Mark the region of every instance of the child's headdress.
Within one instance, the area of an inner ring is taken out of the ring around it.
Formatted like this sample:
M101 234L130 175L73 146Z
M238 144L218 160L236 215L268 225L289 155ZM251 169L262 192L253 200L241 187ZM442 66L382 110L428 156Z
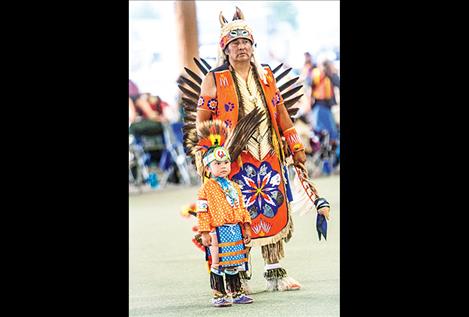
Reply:
M223 121L219 120L208 120L199 124L197 128L197 138L187 139L186 145L189 154L194 157L198 172L202 176L203 167L211 163L213 160L222 161L230 160L232 162L236 160L261 121L262 115L259 109L256 108L248 114L238 121L238 123L234 129L229 129Z
M220 162L230 160L232 160L228 151L224 146L226 142L229 132L224 123L218 119L214 121L207 121L201 124L199 131L199 135L198 150L202 154L202 158L203 166L207 166L215 160Z

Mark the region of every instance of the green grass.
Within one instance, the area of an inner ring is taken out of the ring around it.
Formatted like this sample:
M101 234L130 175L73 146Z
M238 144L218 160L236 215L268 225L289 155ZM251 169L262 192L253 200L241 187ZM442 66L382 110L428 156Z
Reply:
M263 263L259 248L255 248L251 251L253 274L250 284L254 292L254 303L223 308L215 308L210 305L211 294L208 274L203 252L196 248L191 241L194 234L191 229L196 223L195 218L183 218L180 214L181 207L196 200L197 187L173 188L129 197L129 269L129 316L313 316L339 316L339 191L340 177L335 175L330 177L314 180L321 195L327 198L331 204L331 218L328 231L328 241L319 241L315 228L316 211L311 212L303 216L293 214L294 232L291 241L285 245L286 258L281 261L282 266L286 268L288 274L300 282L303 287L300 291L278 292L264 292Z

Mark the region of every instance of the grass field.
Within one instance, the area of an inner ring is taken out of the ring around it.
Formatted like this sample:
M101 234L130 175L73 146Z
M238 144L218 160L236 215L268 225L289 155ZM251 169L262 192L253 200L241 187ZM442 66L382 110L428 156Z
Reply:
M302 290L270 293L264 291L263 262L259 248L252 249L253 274L250 285L253 290L254 303L223 308L215 308L210 305L211 291L203 253L192 244L191 239L194 234L191 229L196 222L194 217L187 219L180 216L181 206L195 202L197 187L180 187L129 196L129 316L339 316L339 248L340 204L339 197L340 175L314 180L320 194L328 199L331 205L331 218L328 231L328 241L319 241L315 228L316 211L311 212L303 216L293 214L294 228L293 238L285 246L286 257L281 263L290 275L302 284Z

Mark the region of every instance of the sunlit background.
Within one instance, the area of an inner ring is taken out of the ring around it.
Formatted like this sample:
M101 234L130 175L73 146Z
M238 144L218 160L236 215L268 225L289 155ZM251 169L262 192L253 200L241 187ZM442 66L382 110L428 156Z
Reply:
M273 316L340 316L339 302L340 180L340 142L332 142L327 131L314 130L319 126L313 112L310 97L312 93L312 67L305 66L305 52L312 54L313 62L320 66L325 58L335 65L334 74L340 74L339 1L200 1L180 3L173 1L129 1L129 77L138 87L139 92L131 94L131 84L129 80L129 316L190 316L235 315L256 316L267 313ZM331 206L331 220L328 225L328 240L318 241L316 229L316 213L311 210L303 215L291 212L295 228L294 236L286 248L289 255L281 261L290 275L303 285L302 290L293 292L265 292L264 263L260 247L252 251L253 274L249 284L254 291L255 304L244 307L231 307L229 312L214 311L209 302L211 295L204 253L193 245L195 218L184 212L195 203L201 180L190 157L185 152L182 133L182 104L177 81L185 66L197 72L196 66L192 64L192 54L197 54L214 68L220 36L219 14L221 10L228 21L232 20L236 5L241 9L257 43L255 59L274 68L282 63L293 70L278 82L283 84L290 76L299 78L295 85L304 85L297 95L304 95L295 105L298 109L295 127L305 146L308 173L322 197L326 197ZM330 101L332 118L325 116L339 131L340 105L338 84ZM155 98L148 114L144 108L147 92L152 97L159 96L165 102L158 105ZM190 38L189 34L197 35L198 45ZM132 104L138 114L133 119ZM186 31L195 26L196 30Z
M339 35L339 1L196 1L196 7L199 48L199 55L213 66L215 62L220 29L218 17L221 10L230 22L237 5L243 11L246 20L252 28L257 45L256 53L259 61L275 67L281 62L293 67L293 71L299 72L304 62L304 52L311 52L315 61L326 56L339 67L340 40ZM176 33L175 1L129 1L129 76L139 87L141 91L157 95L170 103L176 103L178 91L176 82L181 68L178 51L178 37Z

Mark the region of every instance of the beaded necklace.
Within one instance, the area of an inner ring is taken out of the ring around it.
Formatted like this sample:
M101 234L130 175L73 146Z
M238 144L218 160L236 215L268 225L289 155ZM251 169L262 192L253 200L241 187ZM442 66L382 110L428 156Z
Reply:
M231 206L234 206L239 204L239 200L238 193L237 191L229 180L225 178L221 177L215 177L215 179L225 194L226 197Z

